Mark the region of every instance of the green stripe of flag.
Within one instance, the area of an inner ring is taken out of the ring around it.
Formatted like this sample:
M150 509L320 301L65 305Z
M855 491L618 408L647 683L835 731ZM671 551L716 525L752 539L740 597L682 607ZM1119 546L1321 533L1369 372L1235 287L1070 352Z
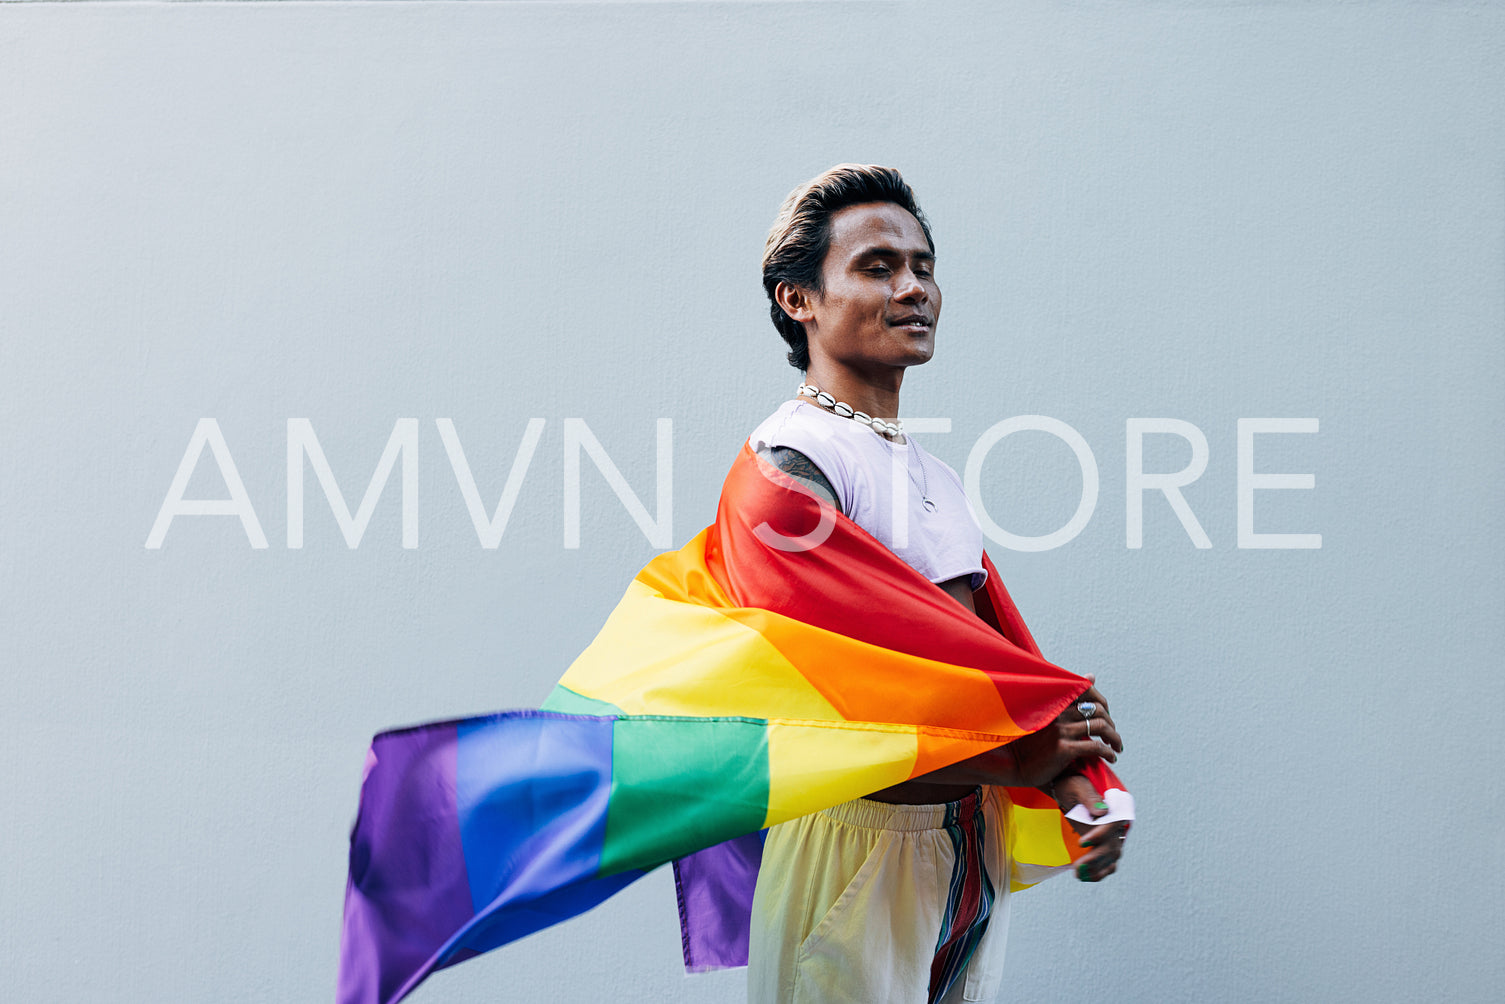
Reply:
M630 868L647 868L761 828L766 817L769 786L766 720L744 718L623 717L615 723L613 738L613 778L599 871L602 876Z

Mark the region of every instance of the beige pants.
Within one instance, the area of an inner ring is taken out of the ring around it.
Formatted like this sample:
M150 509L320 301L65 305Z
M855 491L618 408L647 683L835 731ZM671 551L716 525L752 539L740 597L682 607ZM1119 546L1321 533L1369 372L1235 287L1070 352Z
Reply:
M902 806L861 799L769 828L753 904L749 972L749 1004L925 1004L955 858L952 842L944 827L945 805ZM983 811L988 836L983 861L996 893L990 922L967 968L944 997L944 1003L992 1000L1001 982L1002 958L1007 936L1009 901L1003 813L997 796L985 788Z

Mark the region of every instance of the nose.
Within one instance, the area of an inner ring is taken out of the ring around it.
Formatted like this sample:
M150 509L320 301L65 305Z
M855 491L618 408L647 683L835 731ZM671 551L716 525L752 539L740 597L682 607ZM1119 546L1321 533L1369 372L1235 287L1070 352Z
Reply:
M894 295L894 299L906 302L924 302L928 295L924 285L912 270L906 268L898 278Z

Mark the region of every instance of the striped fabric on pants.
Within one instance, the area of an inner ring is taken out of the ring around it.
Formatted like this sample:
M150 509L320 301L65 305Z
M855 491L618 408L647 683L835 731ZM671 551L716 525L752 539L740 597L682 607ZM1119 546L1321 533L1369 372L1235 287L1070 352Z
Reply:
M994 898L994 888L983 865L983 854L986 824L980 805L980 791L960 801L946 804L943 828L952 842L955 860L935 956L931 968L928 1001L932 1004L941 1000L968 964L987 927Z

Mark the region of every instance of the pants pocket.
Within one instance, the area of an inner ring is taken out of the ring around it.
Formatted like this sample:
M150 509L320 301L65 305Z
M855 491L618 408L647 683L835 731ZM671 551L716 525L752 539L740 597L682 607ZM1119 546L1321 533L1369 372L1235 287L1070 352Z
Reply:
M846 928L850 922L862 923L862 909L852 909L863 897L863 893L870 881L881 865L883 856L880 846L871 848L859 867L802 942L800 948L799 956L802 960L834 934Z

